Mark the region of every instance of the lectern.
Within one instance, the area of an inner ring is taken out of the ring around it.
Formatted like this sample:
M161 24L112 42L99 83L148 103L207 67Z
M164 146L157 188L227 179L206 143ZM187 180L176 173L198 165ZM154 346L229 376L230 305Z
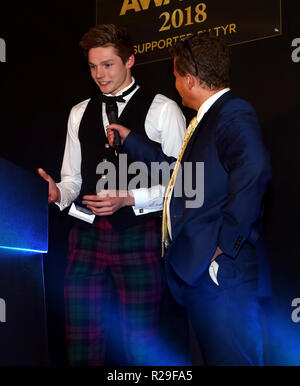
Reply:
M48 184L34 172L26 170L0 157L0 366L44 366L48 364L48 356L43 266L43 254L47 252L48 246Z

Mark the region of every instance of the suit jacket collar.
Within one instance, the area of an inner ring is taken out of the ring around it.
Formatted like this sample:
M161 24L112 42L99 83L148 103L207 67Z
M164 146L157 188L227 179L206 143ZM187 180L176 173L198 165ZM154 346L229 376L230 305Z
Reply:
M233 94L231 90L222 95L221 97L217 99L214 103L204 115L195 130L191 138L190 139L186 149L184 153L182 161L187 158L194 142L202 128L205 124L208 118L219 108L230 99L233 98Z
M219 108L230 99L233 98L233 93L230 91L228 91L219 98L210 108L204 115L200 122L196 128L191 138L190 139L185 151L181 163L188 159L190 153L193 147L193 144L204 126L211 115L215 113L217 110ZM172 199L170 205L172 207L171 211L176 213L176 218L172 219L172 233L174 238L180 232L180 228L182 225L181 217L183 212L181 207L174 208L175 201L178 202L178 201ZM176 185L176 180L175 183Z

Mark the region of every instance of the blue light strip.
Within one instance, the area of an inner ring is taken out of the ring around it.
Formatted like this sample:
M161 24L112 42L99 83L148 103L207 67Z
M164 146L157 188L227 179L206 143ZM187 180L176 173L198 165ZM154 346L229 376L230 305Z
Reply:
M10 247L0 246L0 249L10 250L26 252L42 253L46 253L49 251L34 250L30 249L18 248Z

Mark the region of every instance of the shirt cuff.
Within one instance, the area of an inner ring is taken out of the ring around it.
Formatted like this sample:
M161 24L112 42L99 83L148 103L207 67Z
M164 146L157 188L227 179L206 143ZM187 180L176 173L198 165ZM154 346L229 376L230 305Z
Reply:
M56 185L60 192L60 194L61 200L58 202L54 202L59 208L62 211L67 207L71 204L70 203L67 199L67 198L63 192L63 190L60 186L58 182Z
M135 189L131 190L135 200L135 205L132 207L136 215L146 214L149 213L159 211L163 209L163 205L164 195L165 188L161 186L156 186L149 189L145 188Z

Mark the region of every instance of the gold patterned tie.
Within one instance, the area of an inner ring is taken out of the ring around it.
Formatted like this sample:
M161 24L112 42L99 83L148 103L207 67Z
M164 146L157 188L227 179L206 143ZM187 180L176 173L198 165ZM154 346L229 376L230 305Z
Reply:
M189 141L194 131L198 124L197 117L194 117L191 121L186 131L184 139L179 156L178 157L168 186L166 191L163 208L162 223L162 258L164 255L164 251L167 246L168 240L168 232L171 240L172 238L171 227L171 223L169 211L169 208L174 185L181 161L182 158Z

